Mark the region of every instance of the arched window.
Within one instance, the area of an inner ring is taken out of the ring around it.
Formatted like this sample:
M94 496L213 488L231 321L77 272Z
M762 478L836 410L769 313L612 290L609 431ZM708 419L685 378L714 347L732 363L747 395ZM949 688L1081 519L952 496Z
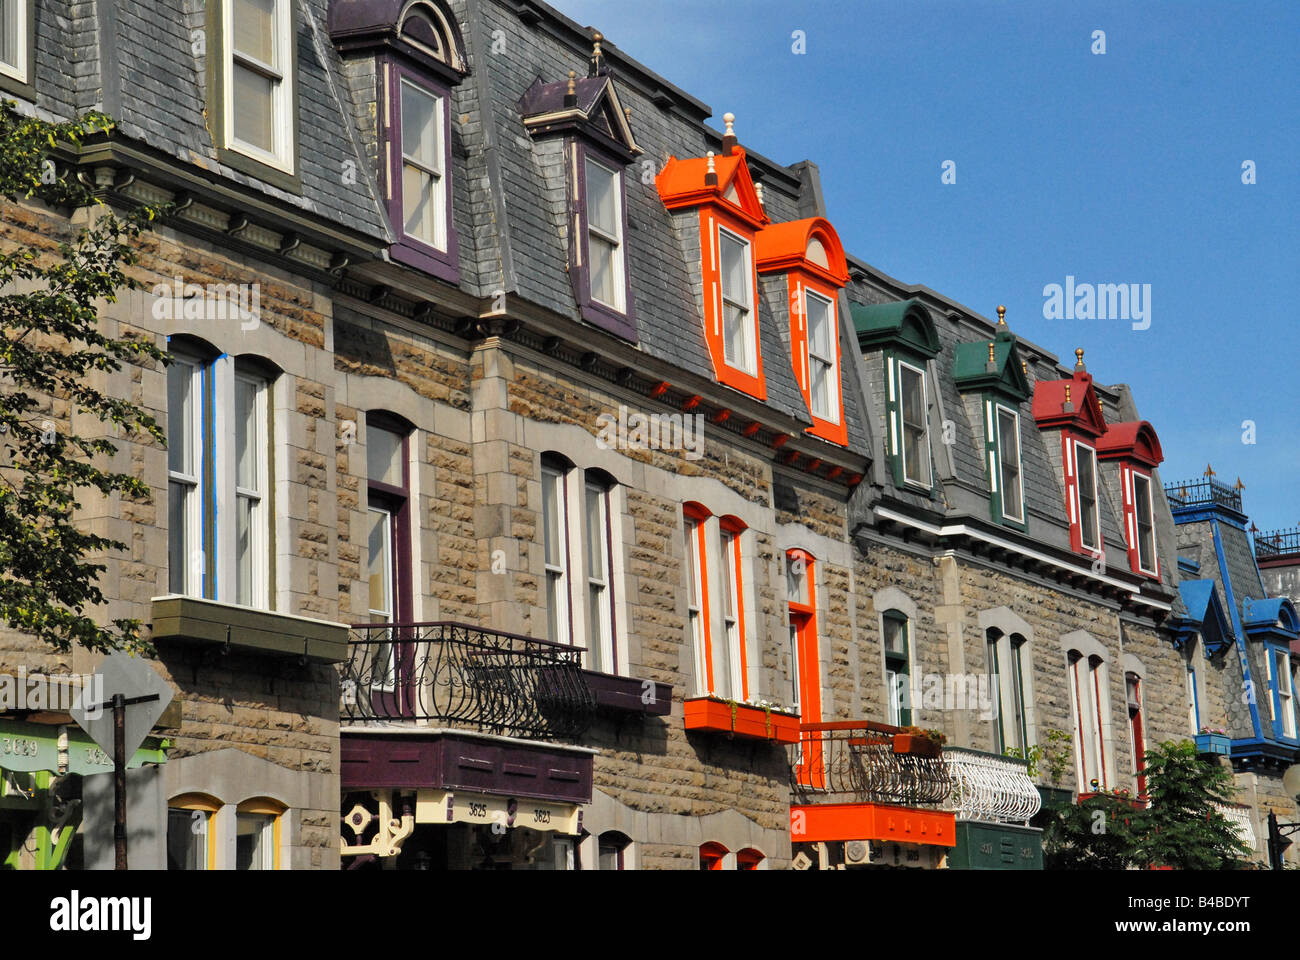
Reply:
M191 793L172 798L168 803L167 836L167 870L204 870L216 868L216 832L214 819L222 804L217 799L205 794Z
M257 357L229 357L196 338L176 336L169 341L170 364L167 369L168 500L168 556L170 592L273 610L275 593L273 552L274 508L273 487L274 441L271 392L278 370Z
M270 798L259 797L243 801L238 805L236 813L236 831L235 870L280 870L281 823L286 807Z
M1077 649L1068 650L1069 684L1075 725L1077 769L1081 792L1104 790L1108 788L1106 769L1107 762L1104 729L1108 698L1106 692L1106 664L1097 654L1085 655Z
M736 854L736 866L738 870L757 870L765 858L761 852L753 848L744 848Z
M725 859L730 851L720 843L708 842L699 847L699 861L701 870L723 870L725 866Z
M1001 754L1012 748L1023 752L1030 744L1027 717L1025 676L1029 665L1026 639L1019 633L1007 635L997 628L991 626L986 632L987 657L990 692L996 712L992 720L995 752Z
M888 723L900 726L907 726L912 724L910 659L911 653L910 622L905 613L896 609L888 609L882 616L882 634L885 662L885 678L887 691Z
M584 668L614 675L627 666L618 642L617 604L619 548L618 519L620 512L617 480L601 469L580 470L560 454L549 452L541 456L542 498L542 532L546 589L548 640L584 647Z
M598 870L624 870L628 868L627 860L631 845L631 839L619 831L607 831L600 834L598 840Z

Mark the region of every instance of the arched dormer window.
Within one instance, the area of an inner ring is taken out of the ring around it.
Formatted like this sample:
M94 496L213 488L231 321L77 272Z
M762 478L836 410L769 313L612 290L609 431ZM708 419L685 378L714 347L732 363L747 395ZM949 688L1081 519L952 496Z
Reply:
M398 239L391 249L392 259L420 269L451 283L459 283L458 245L452 209L451 130L451 91L468 72L460 33L453 15L443 0L336 0L329 11L329 29L337 48L345 52L374 52L380 85L380 174L390 220Z

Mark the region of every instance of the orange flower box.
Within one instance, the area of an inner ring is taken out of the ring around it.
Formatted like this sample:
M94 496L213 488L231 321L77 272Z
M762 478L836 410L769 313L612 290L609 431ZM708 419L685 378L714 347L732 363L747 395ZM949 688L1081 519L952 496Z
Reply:
M798 743L800 739L800 720L798 716L771 711L758 707L706 697L687 699L684 704L684 725L686 730L711 731L741 738L772 741L784 744Z
M925 736L910 734L895 734L893 740L893 753L902 754L931 758L938 758L941 754L941 744Z

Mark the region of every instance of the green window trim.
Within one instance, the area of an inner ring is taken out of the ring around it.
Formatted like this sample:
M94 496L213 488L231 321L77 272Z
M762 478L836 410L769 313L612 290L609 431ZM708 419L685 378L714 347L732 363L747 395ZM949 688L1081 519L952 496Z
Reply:
M887 704L890 720L900 726L909 726L912 722L912 710L910 702L911 673L910 668L910 625L908 617L900 611L891 609L882 614L882 645L884 652ZM891 625L898 627L901 643L901 651L890 651L886 638Z
M897 488L924 494L932 499L937 496L931 424L929 419L931 376L928 362L924 357L901 351L887 350L883 352L886 393L886 444L893 482ZM921 398L924 409L924 425L925 471L928 479L924 482L906 477L904 446L906 442L903 396L903 384L904 368L921 374Z
M990 517L995 522L1025 532L1028 527L1028 516L1024 493L1023 458L1023 419L1018 408L1010 405L999 394L985 393L982 402L985 436L985 467L989 485ZM1015 425L1018 461L1016 474L1019 487L1020 519L1004 513L1005 502L1003 458L1000 416L1004 413L1015 417Z

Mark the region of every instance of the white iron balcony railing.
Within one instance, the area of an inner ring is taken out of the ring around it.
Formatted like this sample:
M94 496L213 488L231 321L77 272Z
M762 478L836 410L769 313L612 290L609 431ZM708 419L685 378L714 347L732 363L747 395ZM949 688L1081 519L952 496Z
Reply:
M950 747L944 749L943 754L953 786L944 808L954 812L959 820L971 820L989 822L1028 822L1041 808L1041 796L1027 772L1027 764L1023 760L962 748Z
M1236 828L1239 837L1252 851L1256 850L1257 840L1249 806L1242 804L1225 804L1216 802L1213 807Z

